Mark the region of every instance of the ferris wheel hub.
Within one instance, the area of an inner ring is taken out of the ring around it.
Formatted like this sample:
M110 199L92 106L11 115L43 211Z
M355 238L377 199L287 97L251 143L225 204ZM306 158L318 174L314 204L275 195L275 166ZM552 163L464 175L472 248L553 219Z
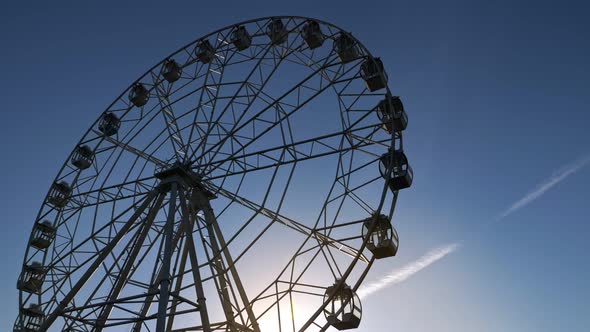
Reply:
M176 183L182 187L189 189L198 190L203 193L205 197L210 200L217 197L203 185L202 177L191 169L189 165L177 162L170 166L163 167L156 170L154 176L160 180L158 187L161 191L169 191L172 183Z

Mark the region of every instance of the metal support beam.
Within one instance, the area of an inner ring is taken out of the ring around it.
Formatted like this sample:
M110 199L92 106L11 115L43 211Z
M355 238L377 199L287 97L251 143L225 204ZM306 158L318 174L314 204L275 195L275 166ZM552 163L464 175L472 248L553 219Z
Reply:
M155 204L150 210L140 232L141 232L130 253L125 259L124 265L120 271L116 282L112 289L106 302L106 306L103 307L97 319L95 332L100 332L102 331L111 312L114 304L123 288L126 284L130 273L142 246L150 230L154 220L158 212L165 197L162 193L156 200Z
M162 271L160 281L160 291L158 309L158 314L156 328L155 332L165 332L167 308L169 296L170 274L170 264L172 253L172 242L174 229L173 225L175 220L176 211L177 189L177 183L172 181L171 185L168 217L164 229L164 246L162 267Z
M195 246L193 238L192 225L189 219L193 217L189 213L184 196L181 191L180 197L181 199L181 206L183 214L183 219L185 235L186 238L185 245L190 256L191 266L191 270L193 275L193 279L197 296L197 303L199 306L199 310L201 318L201 322L204 332L211 332L210 324L206 304L206 300L200 274L198 261L195 249Z
M55 310L46 317L38 331L41 332L46 332L48 329L67 306L84 285L115 247L128 231L158 193L157 191L151 191L142 204L134 213L127 222L104 248L100 252L97 258L80 278L77 282L64 297L57 306Z
M174 149L176 157L178 161L182 161L184 157L187 153L188 145L183 142L182 136L173 111L168 98L168 94L162 85L162 81L155 80L155 89L158 99L160 107L166 123L168 133Z
M218 257L222 254L226 261L239 295L242 301L252 327L255 332L261 332L256 318L236 269L232 258L216 219L215 215L207 197L201 190L194 190L191 201L197 209L203 211L211 243L214 253L214 257Z
M123 143L112 137L103 134L93 129L94 133L104 138L104 140L129 152L141 158L151 162L160 167L166 167L167 163L155 157L133 147L128 144Z

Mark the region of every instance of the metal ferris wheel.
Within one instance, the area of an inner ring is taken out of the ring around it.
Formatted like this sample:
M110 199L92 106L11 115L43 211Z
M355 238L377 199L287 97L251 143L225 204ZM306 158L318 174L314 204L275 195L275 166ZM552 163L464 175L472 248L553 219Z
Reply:
M173 53L141 76L105 110L74 148L50 188L33 225L18 283L20 311L13 330L23 332L54 331L323 331L331 327L341 330L359 327L362 307L356 292L375 260L396 255L399 239L391 222L399 189L410 187L413 175L403 150L402 133L408 122L401 100L390 92L383 63L350 34L329 23L302 17L271 17L247 21L215 31Z

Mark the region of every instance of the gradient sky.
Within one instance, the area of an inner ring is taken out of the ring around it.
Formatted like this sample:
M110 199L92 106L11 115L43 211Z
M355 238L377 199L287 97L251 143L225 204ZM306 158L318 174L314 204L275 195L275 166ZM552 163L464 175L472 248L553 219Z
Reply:
M391 271L415 260L434 248L460 242L461 248L400 283L380 290L363 301L364 316L360 331L466 331L586 331L590 325L590 261L585 255L590 234L589 167L583 167L558 183L529 204L498 220L500 215L564 167L590 155L590 114L588 109L590 66L588 6L582 2L508 1L481 2L469 1L321 1L268 2L188 1L118 3L5 1L0 4L0 89L2 120L0 135L1 208L0 257L0 327L10 331L18 309L16 283L33 220L51 182L73 146L96 117L133 80L172 51L206 33L241 20L274 15L299 15L320 18L350 31L384 62L390 77L390 89L403 98L410 120L404 144L416 173L414 187L401 193L396 210L396 224L402 241L398 257L374 268L366 281L374 281Z

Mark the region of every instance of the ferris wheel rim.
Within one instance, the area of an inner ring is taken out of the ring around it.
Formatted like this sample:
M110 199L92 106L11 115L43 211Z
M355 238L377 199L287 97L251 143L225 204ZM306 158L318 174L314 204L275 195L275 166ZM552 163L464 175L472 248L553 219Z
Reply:
M164 63L168 59L179 53L200 41L210 37L211 36L240 25L256 22L264 21L272 19L280 19L291 18L305 20L312 20L317 22L335 28L340 32L344 32L346 31L333 24L320 20L312 18L300 16L270 16L266 17L248 20L229 25L196 39L175 51L153 66L137 79L132 82L107 108L107 111L128 92L132 86L147 76ZM99 121L100 117L94 121L90 127L75 146L79 146L93 129ZM59 180L60 176L66 167L72 155L71 153L65 161L53 182ZM372 56L369 50L357 39L353 37L355 41L363 50L367 56ZM28 245L25 255L25 262L30 248ZM41 214L41 210L40 210L36 219L37 220ZM49 195L49 190L45 197L45 201ZM389 87L386 85L387 92L389 92ZM366 244L366 239L362 242ZM44 255L44 261L47 254ZM128 109L125 114L130 111ZM149 180L153 178L145 178ZM358 260L358 256L354 261ZM387 189L384 186L384 191ZM22 296L22 290L21 292L20 296Z

